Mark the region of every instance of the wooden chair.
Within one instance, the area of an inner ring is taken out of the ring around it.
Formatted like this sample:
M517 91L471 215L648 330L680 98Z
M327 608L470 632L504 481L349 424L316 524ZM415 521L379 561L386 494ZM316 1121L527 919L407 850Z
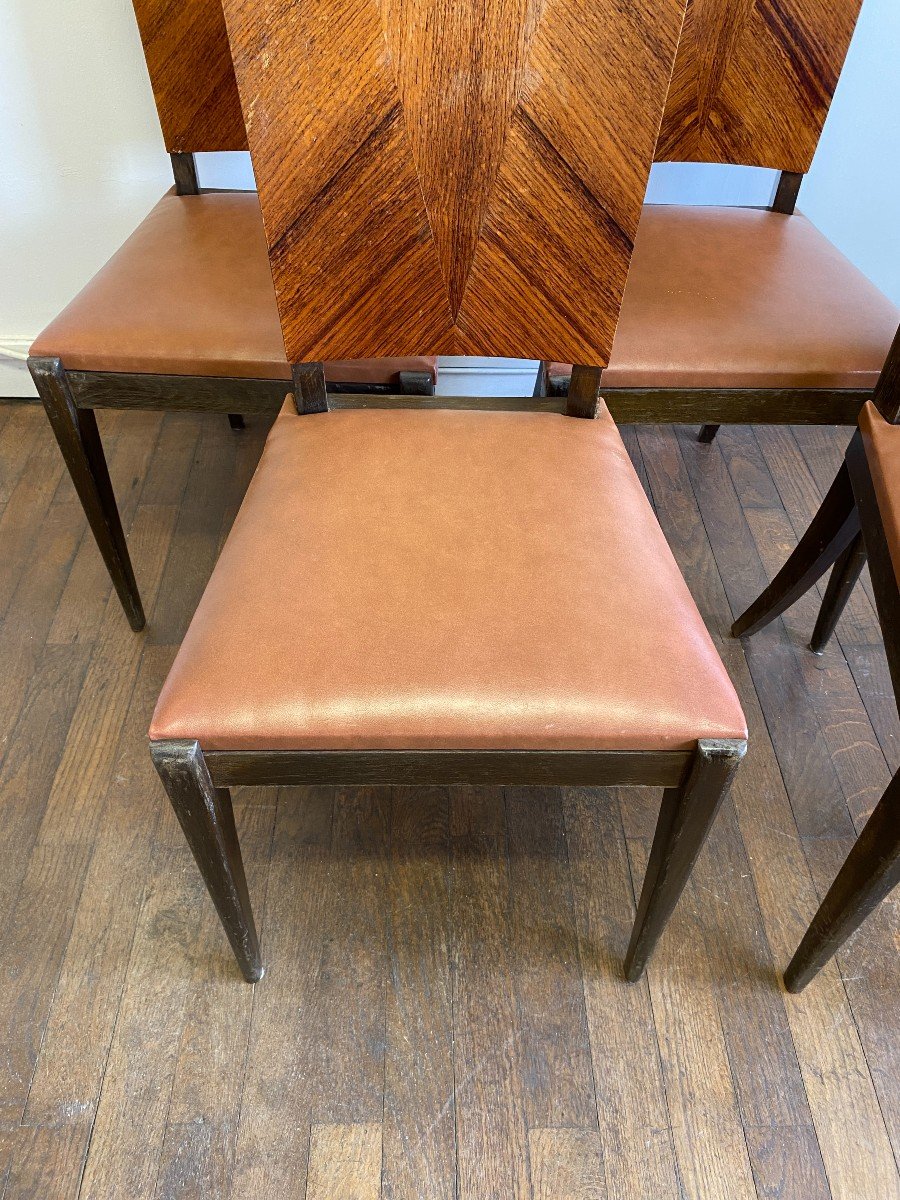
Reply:
M634 784L666 788L625 968L637 980L677 900L746 745L746 725L737 699L596 388L611 341L682 16L678 3L559 0L517 23L501 0L454 12L450 25L427 19L426 10L362 0L285 5L275 0L226 0L225 6L294 383L158 703L150 731L151 753L247 980L263 970L228 792L235 784ZM535 342L582 356L567 401L436 399L333 397L325 389L320 361L361 338L367 354L452 350L478 354L527 355ZM558 267L551 296L532 264L549 255Z
M616 338L603 380L603 395L617 421L705 423L700 440L711 441L720 423L855 424L862 405L870 398L887 354L900 313L795 207L800 186L813 158L862 0L690 0L656 153L656 160L748 165L781 171L771 210L648 204L642 216ZM565 394L571 367L560 361L544 361L538 378L536 394Z
M144 627L144 613L110 481L94 413L96 407L210 409L229 414L233 426L241 427L241 414L277 411L290 375L280 329L257 197L252 193L213 192L199 188L193 152L247 150L246 134L219 0L137 0L135 5L165 142L171 154L176 183L108 263L34 342L28 364L105 562L133 629ZM337 390L434 393L435 359L413 356L379 362L349 361L327 363L329 386Z
M810 527L774 581L732 627L734 636L749 636L780 615L834 565L809 648L820 654L830 637L867 558L895 696L900 695L900 426L900 336L898 332L874 397L861 411L858 430L847 449L844 463ZM784 981L791 992L800 992L900 879L900 772L894 776L825 897L786 972Z

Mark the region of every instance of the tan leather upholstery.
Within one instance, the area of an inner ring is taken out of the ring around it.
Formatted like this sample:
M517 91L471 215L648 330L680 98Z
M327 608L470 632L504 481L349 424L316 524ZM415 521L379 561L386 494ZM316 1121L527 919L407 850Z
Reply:
M171 192L161 200L122 247L38 338L29 352L34 356L59 357L65 367L76 370L290 379L277 312L258 201L255 193L218 193L180 197ZM399 370L435 372L435 359L423 358L367 360L326 364L326 376L333 381L386 384L395 382Z
M900 584L900 425L891 425L881 414L871 401L863 407L860 414L859 425L888 546L895 573Z
M731 388L873 388L900 322L900 312L802 215L785 216L764 210L650 205L643 210L612 353L602 381L609 387ZM552 364L550 376L569 375L569 364Z
M745 738L741 706L653 514L614 424L606 412L595 421L538 413L369 409L297 417L289 400L273 427L256 474L160 697L150 731L152 739L197 738L204 749L467 748L689 749L701 737Z

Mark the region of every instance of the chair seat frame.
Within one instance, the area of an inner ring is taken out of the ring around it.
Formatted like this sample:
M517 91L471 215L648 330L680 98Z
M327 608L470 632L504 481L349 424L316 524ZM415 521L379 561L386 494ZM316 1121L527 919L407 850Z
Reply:
M700 740L692 751L523 751L505 750L203 751L196 740L151 741L151 756L207 886L244 978L251 983L261 978L264 970L235 826L230 791L234 785L275 786L326 784L352 786L385 785L425 785L662 786L665 791L624 968L628 980L638 980L677 902L746 749L745 740Z

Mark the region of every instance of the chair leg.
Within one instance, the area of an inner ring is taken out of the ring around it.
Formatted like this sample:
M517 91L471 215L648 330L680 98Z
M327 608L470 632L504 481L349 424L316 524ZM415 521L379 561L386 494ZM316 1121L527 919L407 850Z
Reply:
M815 654L822 654L832 635L866 561L866 549L861 531L856 536L838 559L833 567L809 647Z
M780 615L816 583L843 553L859 533L859 520L847 467L844 462L816 515L795 549L770 585L732 625L732 636L740 637L752 635Z
M144 628L145 618L93 410L76 407L63 368L58 359L29 358L28 366L101 554L132 629L138 631Z
M624 965L626 978L633 983L640 979L656 944L676 905L716 814L729 789L733 776L746 750L746 742L727 740L700 740L688 780L679 788L667 789L664 794L631 939Z
M260 950L251 908L229 791L214 787L201 749L196 741L151 741L150 748L152 758L216 908L243 975L248 982L257 982L263 974Z
M229 424L232 430L239 431L245 429L245 422L243 416L240 414L228 414Z
M704 424L698 435L698 442L705 444L711 444L715 438L720 428L719 424Z
M893 778L832 884L785 973L784 979L787 990L793 993L801 991L873 910L900 881L900 772Z

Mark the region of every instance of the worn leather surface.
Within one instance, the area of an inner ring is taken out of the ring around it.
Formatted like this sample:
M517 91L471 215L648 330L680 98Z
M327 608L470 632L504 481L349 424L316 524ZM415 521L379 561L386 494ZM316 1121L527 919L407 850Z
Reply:
M149 736L154 739L197 738L204 749L471 748L544 749L690 749L699 737L744 738L747 732L739 701L642 490L618 431L606 412L594 421L549 414L436 410L355 410L297 417L289 400L271 431L261 462L159 699Z
M611 356L602 381L609 387L732 388L873 388L900 322L900 311L801 214L790 216L755 209L648 205L643 211ZM550 375L569 375L570 365L554 363Z
M108 262L38 338L29 352L34 356L59 357L66 368L81 370L290 379L270 273L259 206L255 193L217 193L181 197L169 192ZM400 370L435 372L434 358L418 357L406 359L359 360L326 364L326 377L341 382L392 383Z
M875 405L869 401L860 412L859 426L889 550L895 573L900 583L900 425L892 425L881 415Z

